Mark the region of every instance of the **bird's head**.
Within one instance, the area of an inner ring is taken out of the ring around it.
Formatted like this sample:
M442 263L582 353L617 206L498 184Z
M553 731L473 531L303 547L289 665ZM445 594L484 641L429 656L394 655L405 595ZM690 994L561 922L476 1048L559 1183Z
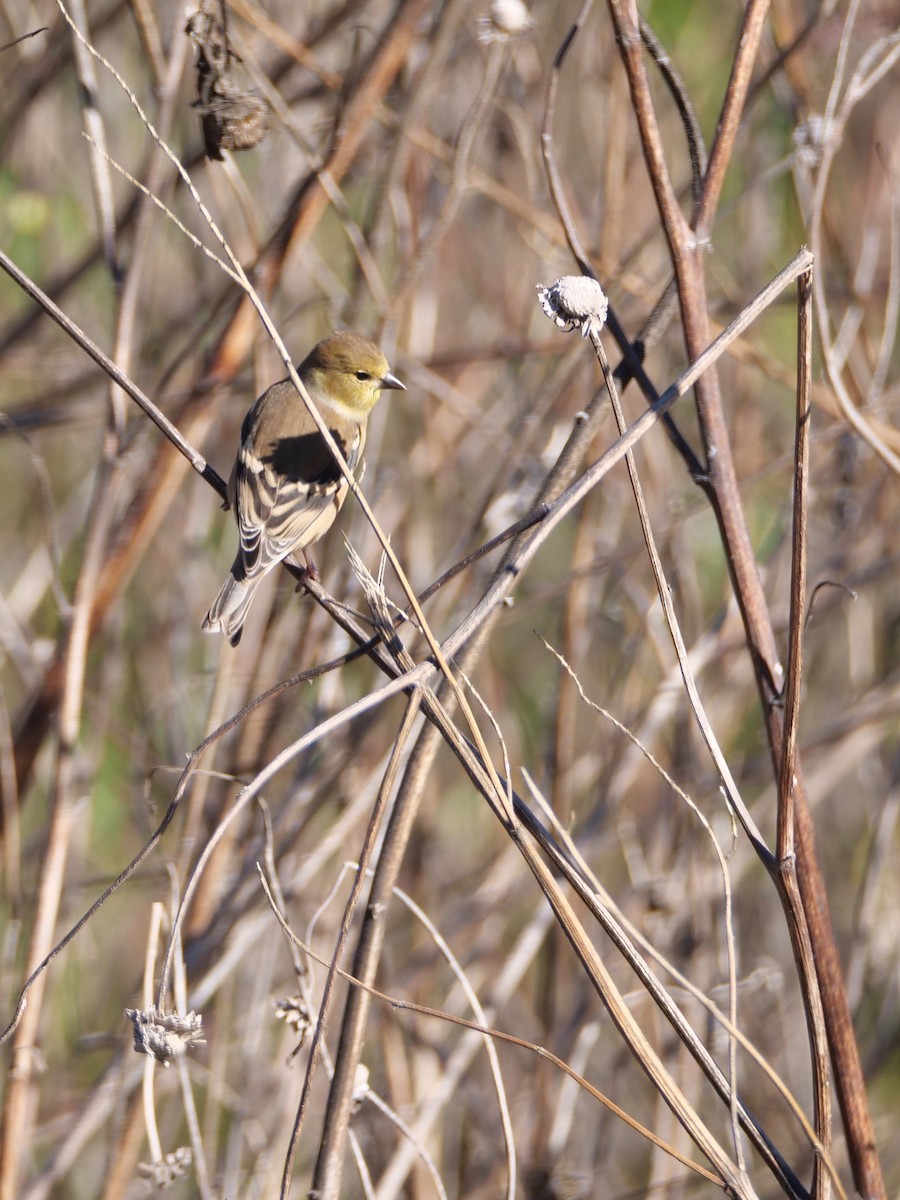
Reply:
M390 372L389 365L382 351L370 340L355 332L343 331L333 333L318 343L300 366L299 373L304 382L314 396L358 419L366 416L378 400L382 389L394 389L405 390L405 385Z

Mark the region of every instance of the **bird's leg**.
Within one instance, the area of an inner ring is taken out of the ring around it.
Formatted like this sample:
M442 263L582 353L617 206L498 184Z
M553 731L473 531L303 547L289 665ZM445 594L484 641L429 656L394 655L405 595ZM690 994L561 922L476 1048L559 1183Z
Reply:
M315 563L307 549L302 550L304 564L302 568L303 574L296 584L295 592L299 592L303 590L307 579L317 583L320 579L320 573Z
M305 562L305 572L314 583L320 581L320 573L307 548L302 551Z

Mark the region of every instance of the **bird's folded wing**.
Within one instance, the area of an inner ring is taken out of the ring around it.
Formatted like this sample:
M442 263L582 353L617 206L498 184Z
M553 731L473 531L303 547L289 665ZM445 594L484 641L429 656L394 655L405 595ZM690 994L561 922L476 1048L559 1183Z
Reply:
M331 526L348 490L348 485L320 434L304 436L316 442L299 455L289 443L300 439L283 439L275 449L262 460L243 449L236 465L236 494L241 557L247 579L262 574L277 562L317 541ZM336 438L352 471L360 461L363 439L355 430L348 446L343 437Z

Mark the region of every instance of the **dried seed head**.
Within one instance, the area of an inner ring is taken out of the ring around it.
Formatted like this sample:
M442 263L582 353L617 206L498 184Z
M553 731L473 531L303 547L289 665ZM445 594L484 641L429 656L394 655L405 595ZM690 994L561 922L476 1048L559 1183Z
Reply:
M135 1052L151 1055L165 1067L193 1046L204 1042L201 1016L192 1011L182 1017L177 1014L165 1015L152 1006L145 1010L126 1009L125 1014L132 1022Z
M152 1163L138 1163L138 1177L149 1180L156 1188L165 1189L186 1175L193 1161L192 1150L188 1147L180 1147L176 1151L166 1154L162 1160Z
M200 113L206 153L209 159L222 160L222 149L236 151L252 149L262 141L268 131L269 117L268 105L262 98L240 86L235 74L235 65L242 61L230 46L227 34L224 0L200 0L200 7L188 20L185 31L197 48L197 98L193 105Z
M493 0L489 12L478 18L478 38L485 42L504 40L524 35L532 28L533 19L522 0Z
M563 329L580 328L583 337L599 332L606 320L608 309L608 301L598 282L587 276L563 276L548 288L538 284L539 301L545 314Z
M299 994L289 998L276 1001L272 1000L276 1017L284 1021L294 1032L301 1048L312 1023L312 1018L308 1007Z
M207 157L222 160L221 149L236 151L252 149L262 141L268 131L269 111L266 102L260 97L248 92L232 91L224 95L212 95L207 105L195 104L202 116L202 128Z

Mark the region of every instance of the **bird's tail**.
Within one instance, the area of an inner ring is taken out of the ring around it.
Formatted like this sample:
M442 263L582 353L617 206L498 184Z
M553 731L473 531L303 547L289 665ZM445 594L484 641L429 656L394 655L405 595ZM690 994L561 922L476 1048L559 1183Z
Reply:
M206 615L202 624L202 630L210 632L221 632L226 636L232 646L236 646L240 640L245 620L257 586L261 581L262 575L247 579L236 562Z

